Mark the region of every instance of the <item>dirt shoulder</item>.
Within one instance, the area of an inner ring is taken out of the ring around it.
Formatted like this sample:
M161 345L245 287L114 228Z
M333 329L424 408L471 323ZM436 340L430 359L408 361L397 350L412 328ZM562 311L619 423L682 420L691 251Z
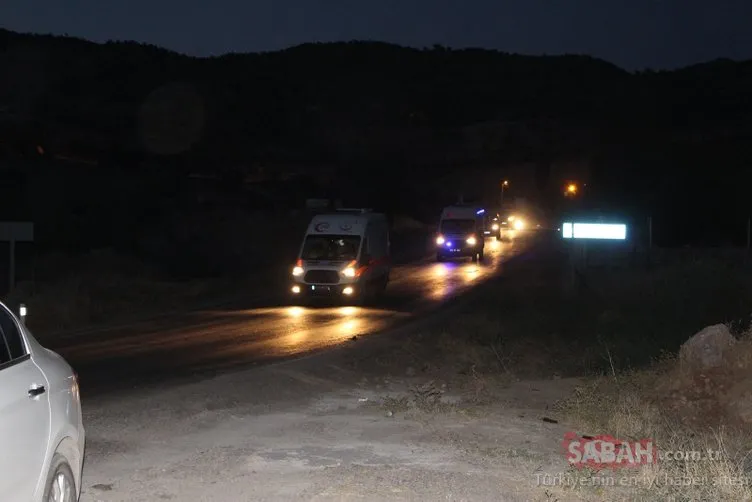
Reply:
M352 361L331 359L319 366L311 359L247 371L176 389L86 405L88 439L83 501L192 500L236 501L241 500L539 500L546 490L535 485L535 473L560 471L564 466L558 447L565 427L543 421L556 401L572 392L575 380L507 382L497 386L492 399L480 398L470 378L457 382L352 369Z

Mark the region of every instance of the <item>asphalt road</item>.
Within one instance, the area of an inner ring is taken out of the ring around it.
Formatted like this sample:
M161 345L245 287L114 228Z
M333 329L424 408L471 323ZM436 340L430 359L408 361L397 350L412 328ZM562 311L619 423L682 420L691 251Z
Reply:
M48 342L47 346L64 356L80 375L82 390L89 395L123 390L144 385L163 385L167 380L189 379L242 367L303 355L351 342L354 336L363 337L379 332L421 315L425 315L448 299L495 275L504 273L504 262L529 250L537 239L529 236L519 236L510 242L486 241L485 261L473 264L469 259L439 264L431 258L395 267L391 275L392 279L383 298L371 307L330 306L300 307L272 302L247 308L204 311L133 324L129 326L92 332Z

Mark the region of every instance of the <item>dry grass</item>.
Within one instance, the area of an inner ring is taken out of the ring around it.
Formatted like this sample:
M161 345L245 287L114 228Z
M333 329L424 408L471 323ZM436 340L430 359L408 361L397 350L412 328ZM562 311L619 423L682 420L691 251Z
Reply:
M705 326L725 322L737 333L747 328L752 308L752 269L740 260L715 259L691 257L648 268L640 265L587 270L584 289L575 294L566 287L565 273L560 264L530 263L491 287L485 295L434 334L431 343L438 344L452 361L472 363L479 369L508 371L520 377L579 376L586 374L613 374L627 369L646 366L665 353L675 353L684 341Z
M741 333L732 351L725 352L723 363L715 368L694 367L676 357L663 357L648 368L593 378L570 398L560 403L558 411L583 434L593 436L607 434L617 438L633 440L652 439L658 451L673 454L680 451L687 459L663 458L657 463L623 473L640 480L629 489L622 487L618 495L627 498L635 496L645 500L752 500L752 382L752 332Z
M594 379L577 391L575 395L560 404L559 411L582 434L592 435L607 434L617 438L631 440L652 439L659 453L682 452L690 458L679 460L664 458L657 463L637 468L625 468L615 476L629 476L637 480L632 487L609 487L608 497L613 500L631 499L646 500L752 500L751 473L748 455L752 446L752 439L744 428L721 425L713 417L708 422L693 420L692 426L681 419L692 413L681 409L666 408L656 388L656 383L670 379L677 365L665 362L651 369L622 374L617 377L602 377ZM580 486L580 491L594 488Z

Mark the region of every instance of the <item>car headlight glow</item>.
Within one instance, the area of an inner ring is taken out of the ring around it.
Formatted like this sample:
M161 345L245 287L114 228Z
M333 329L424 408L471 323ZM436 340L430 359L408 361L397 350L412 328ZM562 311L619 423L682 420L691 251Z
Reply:
M475 237L474 236L470 236L472 237L467 238L466 242L467 244L472 246L476 245L477 241Z
M443 236L438 236L436 239L436 243L437 245L441 245L444 244L445 240Z
M351 277L349 278L355 277L356 273L355 269L352 267L346 267L342 272L342 274L346 277Z
M495 223L492 226L492 230L497 230L499 229L499 225Z
M354 291L353 288L348 286L349 287L345 287L342 292L343 292L344 295L352 295Z
M295 276L299 276L303 274L304 272L303 268L300 266L295 266L292 271L292 275Z
M518 219L514 222L514 226L515 230L522 230L524 227L525 226L523 221Z

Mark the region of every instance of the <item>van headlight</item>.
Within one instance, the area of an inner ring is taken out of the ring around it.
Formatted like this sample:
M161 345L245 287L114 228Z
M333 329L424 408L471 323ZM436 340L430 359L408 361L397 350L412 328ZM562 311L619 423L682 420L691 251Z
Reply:
M445 240L443 236L438 236L436 239L436 243L437 245L441 245L445 243Z
M302 275L304 272L303 268L300 266L295 266L292 271L292 275L297 277L298 276Z
M342 272L343 275L350 278L355 277L356 273L355 269L352 267L346 267Z
M467 238L466 243L471 246L472 246L476 245L477 241L475 237L473 236Z

